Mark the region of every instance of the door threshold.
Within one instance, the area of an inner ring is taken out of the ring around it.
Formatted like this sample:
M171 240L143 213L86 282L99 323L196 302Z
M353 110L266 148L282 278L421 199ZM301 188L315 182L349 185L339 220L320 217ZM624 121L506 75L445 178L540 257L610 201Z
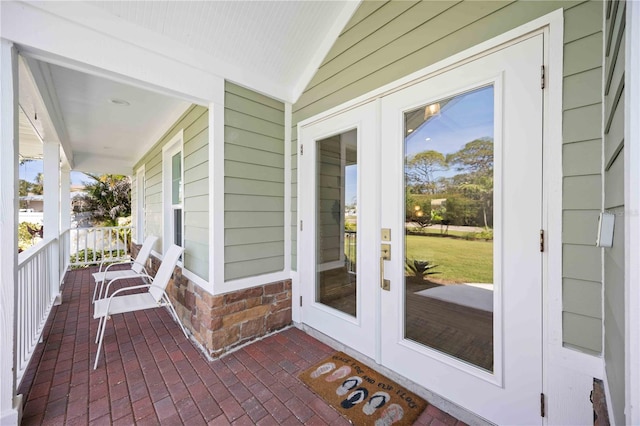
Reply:
M354 350L306 324L294 322L294 326L337 351L341 351L376 370L377 371L400 384L424 399L430 404L471 426L481 426L494 425L485 419L466 409L417 384L409 379L384 366L377 364L373 359Z

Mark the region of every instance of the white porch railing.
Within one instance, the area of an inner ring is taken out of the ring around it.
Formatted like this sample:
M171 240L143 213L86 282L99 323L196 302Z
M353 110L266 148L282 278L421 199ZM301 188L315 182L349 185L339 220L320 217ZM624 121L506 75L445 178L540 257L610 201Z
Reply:
M128 256L131 231L131 227L99 227L97 228L74 228L66 230L57 238L47 238L25 251L19 254L16 291L15 320L16 327L14 369L14 391L18 388L35 349L41 338L42 332L51 311L60 293L60 287L69 266L79 266L98 263L105 258L116 261Z
M69 230L69 250L70 266L81 266L85 265L96 264L107 258L114 261L125 259L129 256L129 247L131 235L131 226L117 226L111 227L73 228Z
M349 273L356 274L356 263L357 231L349 231L345 230L344 240L345 248L345 265Z
M61 277L64 277L65 270L60 270L60 276L56 276L58 249L59 240L55 238L49 238L42 241L37 245L19 254L18 271L18 277L16 289L16 347L14 364L15 383L16 387L19 385L36 346L41 337L42 331L59 292Z

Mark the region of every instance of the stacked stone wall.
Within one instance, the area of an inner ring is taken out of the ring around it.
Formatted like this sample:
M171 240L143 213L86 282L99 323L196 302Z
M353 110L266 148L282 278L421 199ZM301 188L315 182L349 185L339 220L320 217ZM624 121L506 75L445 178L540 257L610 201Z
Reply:
M184 326L189 329L194 337L207 351L213 357L219 356L234 347L253 340L291 324L291 280L279 281L220 295L212 295L184 276L180 267L176 267L173 277L168 286L167 291ZM151 255L148 271L153 277L160 264L160 260ZM132 244L132 257L136 256L140 246Z

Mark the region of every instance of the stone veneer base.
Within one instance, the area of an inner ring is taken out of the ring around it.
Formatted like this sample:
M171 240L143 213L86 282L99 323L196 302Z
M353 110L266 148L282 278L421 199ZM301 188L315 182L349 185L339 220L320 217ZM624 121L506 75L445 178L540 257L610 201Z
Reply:
M208 353L211 357L217 357L235 347L292 324L291 313L291 280L278 281L221 295L212 295L183 276L181 268L176 267L173 278L167 287L167 291L184 326L189 329L193 336ZM151 266L147 271L154 276L160 264L160 260L151 255ZM136 256L140 246L132 243L131 252L132 257Z

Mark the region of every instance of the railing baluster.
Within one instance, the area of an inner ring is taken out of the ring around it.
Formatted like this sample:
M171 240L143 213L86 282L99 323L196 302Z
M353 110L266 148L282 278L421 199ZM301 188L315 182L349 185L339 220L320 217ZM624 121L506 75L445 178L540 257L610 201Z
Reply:
M82 250L80 242L76 242L76 253L69 249L69 256L75 255L75 261L67 263L66 267L81 266L100 263L101 259L108 255L110 261L117 261L126 258L129 254L128 246L129 242L129 234L132 228L130 226L124 227L118 226L114 227L78 228L70 230L75 233L75 241L84 240L84 256L78 256L78 253ZM93 251L93 255L89 256L88 252L89 248ZM119 233L123 234L122 239ZM100 253L96 253L99 249ZM82 232L82 237L79 236Z

